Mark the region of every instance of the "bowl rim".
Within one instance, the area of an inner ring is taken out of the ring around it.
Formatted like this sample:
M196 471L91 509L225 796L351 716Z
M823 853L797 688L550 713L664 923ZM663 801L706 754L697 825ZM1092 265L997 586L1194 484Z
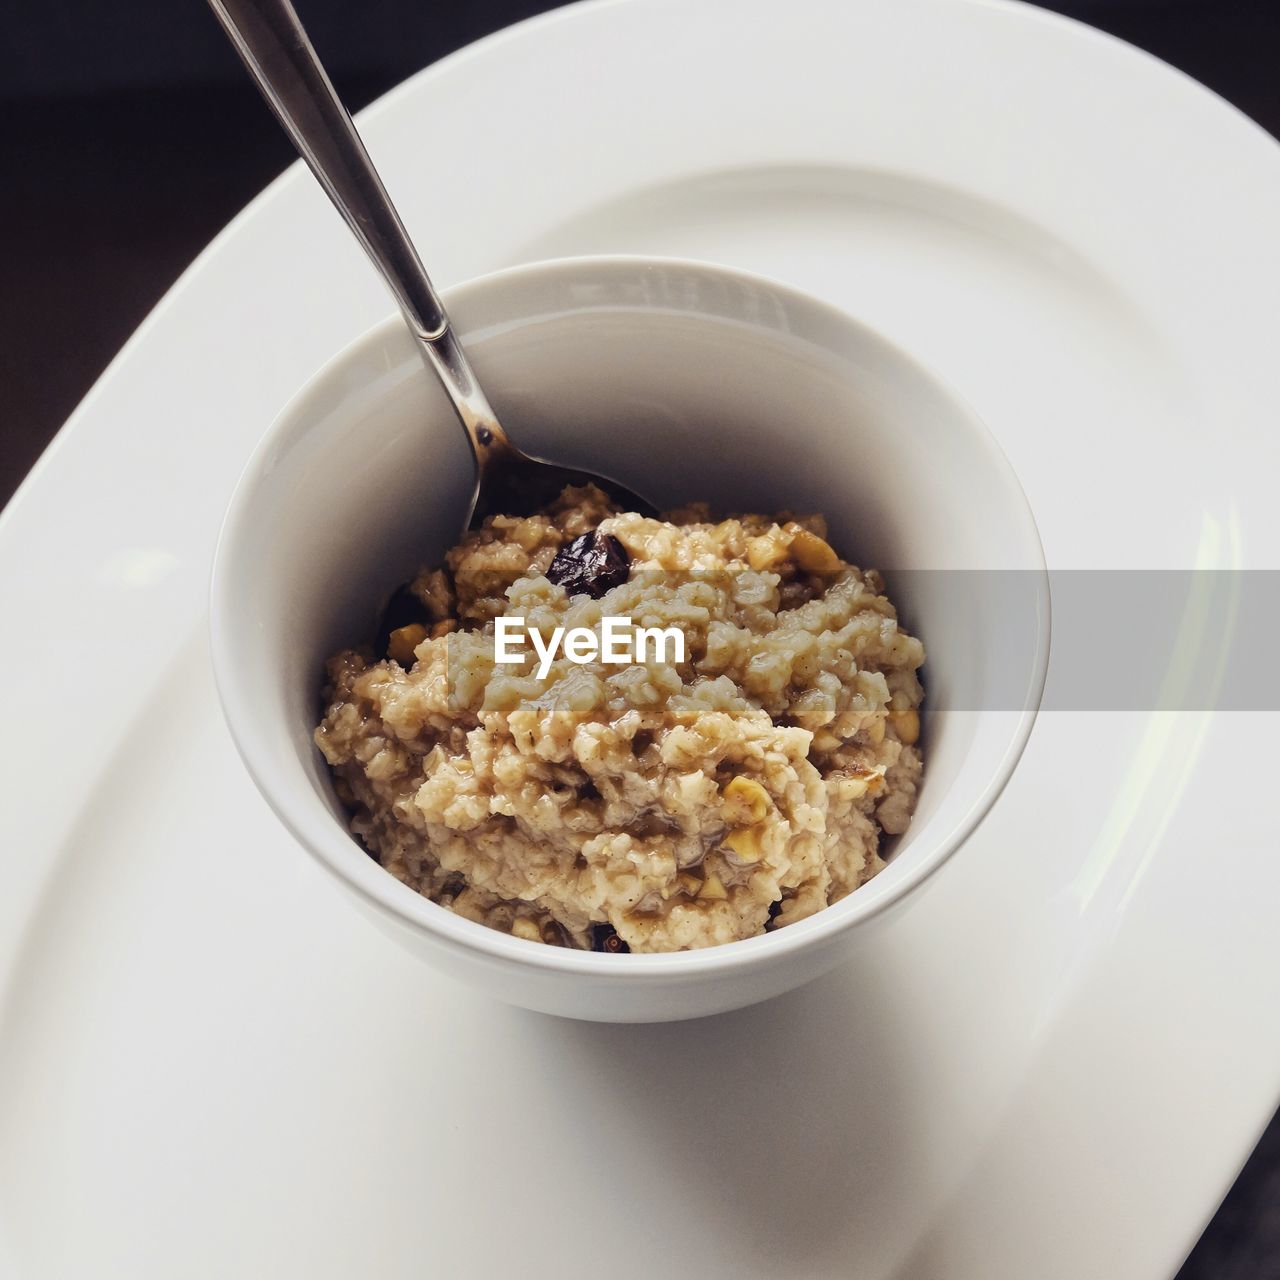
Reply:
M1025 489L999 442L966 400L928 365L845 310L770 276L699 260L657 255L606 254L538 260L473 277L442 292L451 312L496 285L519 284L567 274L663 269L770 290L786 303L845 328L914 371L948 399L972 427L974 440L1003 478L1011 494L1010 513L1020 522L1037 580L1035 648L1024 708L1016 712L1017 722L989 782L942 838L919 854L886 892L861 898L861 889L787 928L749 938L687 951L617 955L549 946L508 935L453 913L399 881L367 855L316 796L314 809L324 809L321 823L310 802L294 805L289 798L292 788L273 786L274 752L254 732L254 711L239 684L230 619L235 618L232 549L281 436L315 401L336 400L351 366L374 349L407 334L398 312L385 317L338 350L293 394L262 435L238 477L217 536L210 580L210 642L214 678L228 729L250 777L282 825L320 865L381 914L447 948L458 948L476 958L542 973L638 983L702 978L732 970L767 967L801 950L815 948L891 909L929 879L971 836L1005 790L1027 746L1042 703L1051 645L1051 597L1043 544Z

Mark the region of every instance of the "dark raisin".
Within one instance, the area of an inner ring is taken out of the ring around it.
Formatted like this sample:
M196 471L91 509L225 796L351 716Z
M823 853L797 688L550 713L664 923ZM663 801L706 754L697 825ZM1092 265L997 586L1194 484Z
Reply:
M613 587L625 582L629 575L630 557L618 539L596 530L580 536L558 550L546 574L550 581L564 587L568 595L586 594L597 600Z
M627 943L621 939L614 928L607 924L591 924L591 949L598 952L621 953L629 953L630 949Z
M394 592L383 612L375 637L375 654L382 655L386 653L391 632L413 624L423 625L429 629L432 623L432 618L424 604L405 584Z

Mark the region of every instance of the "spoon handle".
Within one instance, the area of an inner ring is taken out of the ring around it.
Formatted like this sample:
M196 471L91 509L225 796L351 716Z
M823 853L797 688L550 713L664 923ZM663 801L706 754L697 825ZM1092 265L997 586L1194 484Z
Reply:
M289 0L208 0L211 7L279 121L392 292L429 363L449 392L482 470L489 456L510 446L454 334L446 312L347 112L338 96Z

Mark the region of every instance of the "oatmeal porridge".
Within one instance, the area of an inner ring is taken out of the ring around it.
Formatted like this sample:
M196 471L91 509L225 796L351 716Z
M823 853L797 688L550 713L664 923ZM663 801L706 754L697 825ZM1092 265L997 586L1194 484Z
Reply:
M374 649L344 651L328 663L324 716L315 734L357 837L383 866L409 886L461 915L527 939L576 948L642 952L683 950L750 937L807 917L858 888L882 868L881 839L907 829L920 781L921 642L901 629L879 574L845 563L830 546L822 517L744 515L716 522L697 505L656 518L619 510L595 487L569 488L538 515L490 518L396 595ZM624 664L556 654L500 664L494 633L501 618L518 620L531 637L579 627L597 633L609 617L645 628L679 629L684 656L648 653Z

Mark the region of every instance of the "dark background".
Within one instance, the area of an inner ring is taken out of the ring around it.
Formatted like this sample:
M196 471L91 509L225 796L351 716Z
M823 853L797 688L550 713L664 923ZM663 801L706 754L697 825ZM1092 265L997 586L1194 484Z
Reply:
M3 287L0 291L0 504L5 501L63 421L135 327L207 241L294 157L200 0L22 0L0 29L0 240L4 248ZM1118 35L1190 73L1280 137L1280 0L1055 0L1046 6ZM295 0L347 104L359 108L415 71L474 39L556 5L528 0L465 0L451 5L422 0ZM1280 1120L1275 1120L1184 1268L1178 1280L1280 1280Z

